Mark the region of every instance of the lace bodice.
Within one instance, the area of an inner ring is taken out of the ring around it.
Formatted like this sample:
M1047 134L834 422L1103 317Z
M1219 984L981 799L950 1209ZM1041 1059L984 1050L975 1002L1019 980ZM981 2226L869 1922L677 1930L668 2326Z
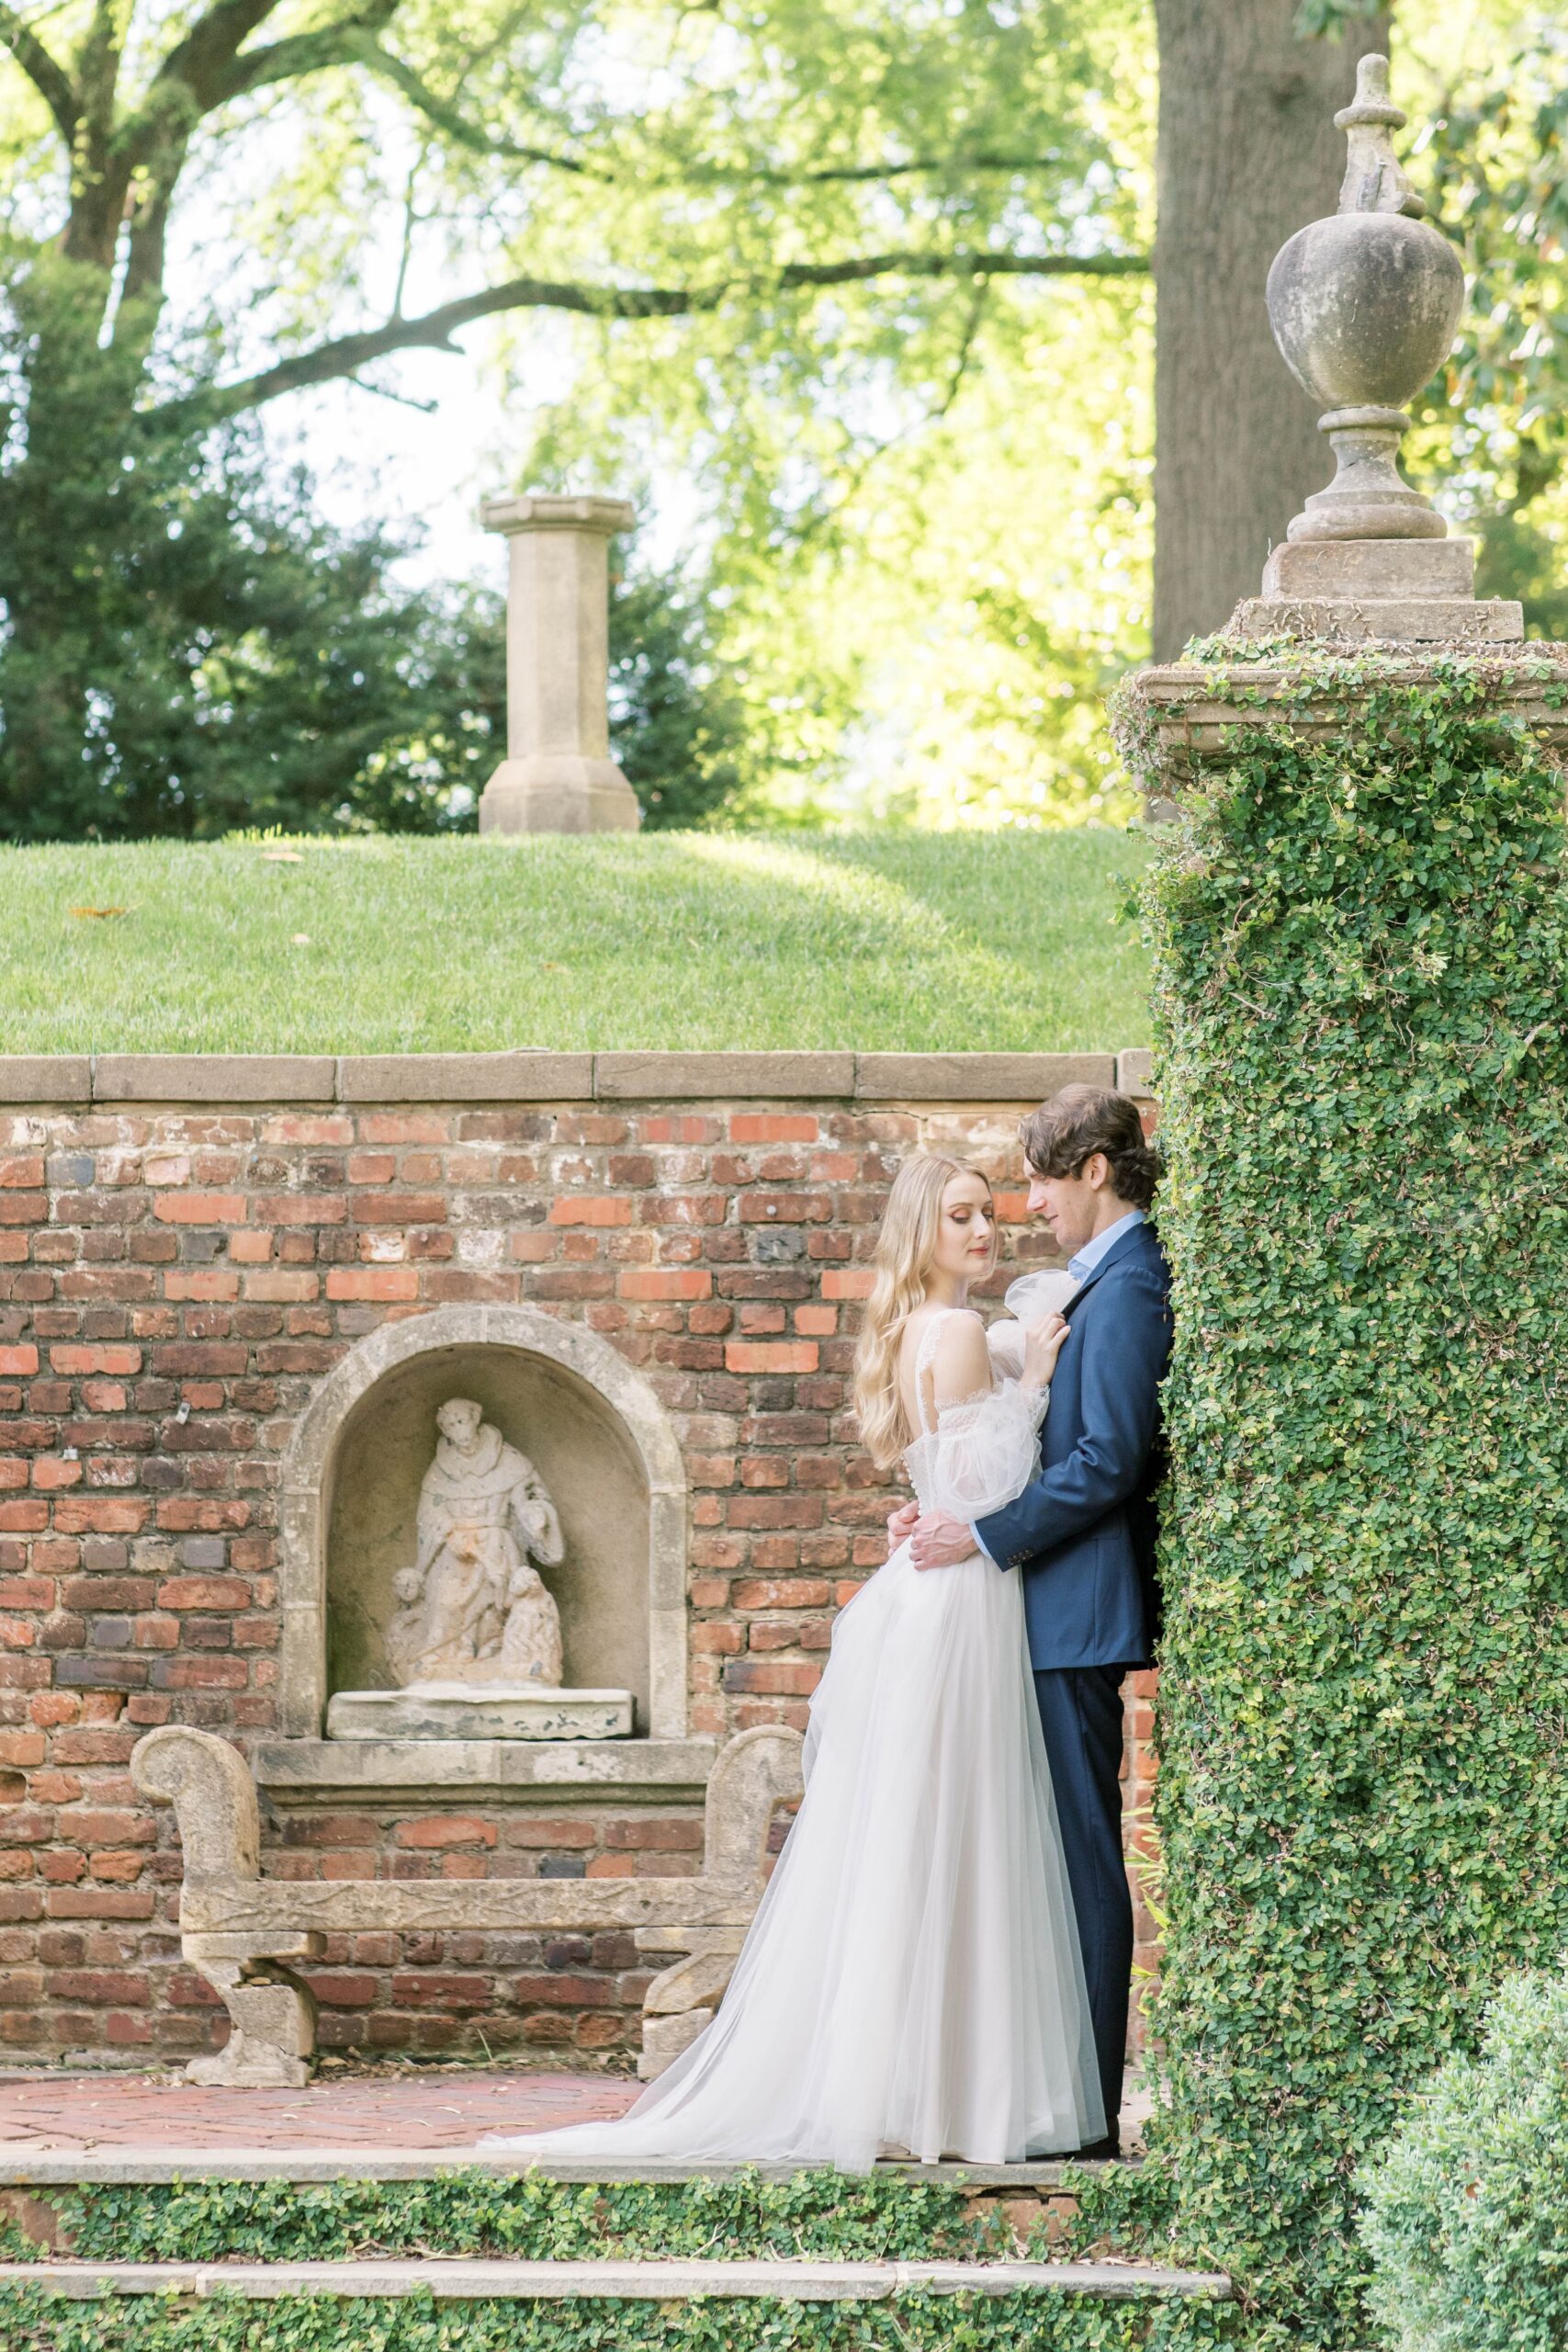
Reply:
M1025 1389L1016 1378L1001 1374L990 1388L944 1406L931 1421L926 1410L925 1381L945 1317L935 1315L922 1336L917 1358L915 1385L921 1429L903 1456L921 1510L942 1510L960 1519L974 1520L998 1510L1017 1498L1035 1475L1039 1429L1048 1405L1048 1389ZM987 1331L994 1373L1009 1360L1015 1326L1002 1324Z

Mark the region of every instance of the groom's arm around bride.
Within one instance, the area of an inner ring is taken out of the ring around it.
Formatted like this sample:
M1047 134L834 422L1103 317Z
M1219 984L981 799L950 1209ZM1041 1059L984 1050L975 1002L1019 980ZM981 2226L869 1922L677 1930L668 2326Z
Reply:
M982 1550L1001 1568L1021 1575L1029 1646L1085 1962L1110 2138L1115 2145L1132 1962L1133 1922L1121 1843L1122 1681L1127 1669L1149 1664L1158 1624L1155 1497L1162 1469L1158 1390L1170 1360L1168 1272L1147 1215L1159 1169L1131 1100L1096 1088L1071 1087L1031 1114L1021 1130L1030 1177L1029 1209L1048 1223L1080 1286L1066 1308L1070 1331L1055 1365L1037 1477L1014 1502L970 1528L935 1513L913 1524L912 1554L917 1568L940 1569ZM895 1541L910 1532L912 1512L892 1521Z

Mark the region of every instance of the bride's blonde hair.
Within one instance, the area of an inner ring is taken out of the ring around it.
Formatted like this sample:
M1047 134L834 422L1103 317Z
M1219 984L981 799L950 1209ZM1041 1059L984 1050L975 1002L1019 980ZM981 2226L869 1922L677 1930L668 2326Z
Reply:
M862 1443L880 1468L897 1461L913 1435L903 1403L898 1378L899 1349L910 1316L924 1303L940 1230L942 1201L947 1187L956 1176L976 1173L965 1161L951 1155L931 1153L913 1156L902 1163L894 1181L874 1254L875 1279L864 1313L855 1360L854 1397Z

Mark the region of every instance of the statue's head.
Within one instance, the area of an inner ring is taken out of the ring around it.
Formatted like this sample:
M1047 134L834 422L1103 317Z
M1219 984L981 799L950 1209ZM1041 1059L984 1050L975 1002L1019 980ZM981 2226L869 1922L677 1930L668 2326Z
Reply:
M463 1453L471 1452L477 1444L482 1424L482 1409L478 1403L468 1399L453 1398L441 1405L436 1415L437 1426L443 1437Z

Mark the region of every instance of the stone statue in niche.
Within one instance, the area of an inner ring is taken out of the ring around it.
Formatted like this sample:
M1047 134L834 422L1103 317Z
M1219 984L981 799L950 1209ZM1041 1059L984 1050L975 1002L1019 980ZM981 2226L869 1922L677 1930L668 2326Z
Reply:
M559 1613L534 1563L558 1566L565 1550L557 1511L544 1483L525 1455L506 1442L472 1399L452 1398L437 1411L438 1444L420 1491L415 1562L394 1577L393 1594L400 1605L386 1629L389 1668L401 1685L501 1683L559 1690L564 1674Z

